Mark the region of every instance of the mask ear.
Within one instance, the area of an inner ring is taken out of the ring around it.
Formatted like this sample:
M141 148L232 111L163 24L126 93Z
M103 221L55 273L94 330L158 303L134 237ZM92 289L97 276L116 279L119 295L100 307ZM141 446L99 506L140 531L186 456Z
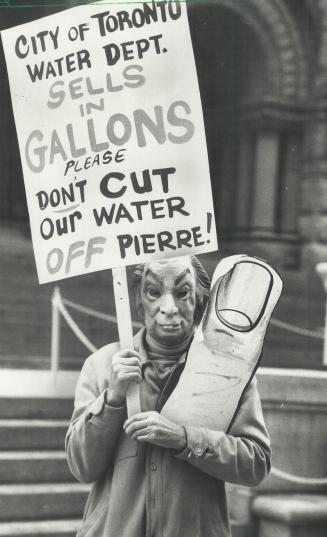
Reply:
M194 314L194 324L196 327L200 324L208 301L210 289L210 280L208 275L206 271L202 265L196 257L192 255L191 262L194 270L196 282L196 304Z
M136 310L139 318L143 323L144 321L144 310L142 301L141 296L141 291L139 288L136 293L135 298Z
M195 297L196 305L195 303L194 318L194 326L198 327L201 322L205 308L206 299L201 291L197 290L196 289Z
M144 323L144 311L141 296L142 279L144 270L144 264L138 264L134 269L132 276L133 289L134 293L136 309L139 319Z

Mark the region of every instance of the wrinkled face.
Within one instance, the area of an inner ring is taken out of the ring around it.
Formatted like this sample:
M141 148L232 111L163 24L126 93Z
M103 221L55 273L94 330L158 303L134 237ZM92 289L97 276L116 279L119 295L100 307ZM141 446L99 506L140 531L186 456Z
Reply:
M193 321L196 301L195 294L196 283L194 270L190 258L179 258L166 261L149 263L145 265L141 286L141 299L144 311L144 321L149 334L161 344L172 345L178 344L187 338L193 329Z

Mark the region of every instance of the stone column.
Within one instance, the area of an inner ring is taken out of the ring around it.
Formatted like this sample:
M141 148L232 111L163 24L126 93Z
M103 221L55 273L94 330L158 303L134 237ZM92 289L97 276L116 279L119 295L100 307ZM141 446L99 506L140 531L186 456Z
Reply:
M305 160L303 168L303 178L301 186L301 204L300 225L301 237L304 242L303 251L303 257L308 270L318 262L327 260L327 218L326 214L327 206L327 116L323 109L320 110L316 109L312 118L306 134L306 144ZM319 102L316 108L320 107Z
M224 143L223 161L221 170L220 187L219 191L220 195L219 204L218 225L223 225L224 231L230 232L234 225L233 209L234 203L233 195L235 191L234 187L235 169L235 147L233 138L227 134Z
M304 176L302 186L300 225L302 239L304 240L303 255L306 267L310 269L318 261L327 261L327 255L327 127L327 108L326 103L327 89L327 0L317 0L314 7L317 11L317 17L320 22L320 34L318 55L316 59L317 65L316 77L311 98L312 108L311 119L306 134L306 149L304 169Z
M252 226L254 231L264 231L273 232L275 227L277 186L279 159L279 135L278 131L270 130L266 130L259 133L257 141L254 183L252 219Z
M249 229L251 222L251 214L253 185L253 159L254 135L248 131L246 132L242 132L239 146L238 167L238 179L236 191L237 198L236 201L236 215L235 213L236 228L241 231Z
M299 134L295 133L288 133L283 145L283 168L281 171L279 190L278 217L279 231L284 234L296 236L297 230L297 219L299 200L300 166L301 159L300 154Z

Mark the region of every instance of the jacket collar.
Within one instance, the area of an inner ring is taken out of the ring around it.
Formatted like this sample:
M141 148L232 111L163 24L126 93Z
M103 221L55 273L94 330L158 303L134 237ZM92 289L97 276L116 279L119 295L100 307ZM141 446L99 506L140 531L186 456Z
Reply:
M142 363L148 362L149 358L148 359L147 352L145 346L146 328L144 327L140 329L140 331L133 337L135 351L136 350L140 354ZM177 363L181 364L185 362L188 351L183 353Z

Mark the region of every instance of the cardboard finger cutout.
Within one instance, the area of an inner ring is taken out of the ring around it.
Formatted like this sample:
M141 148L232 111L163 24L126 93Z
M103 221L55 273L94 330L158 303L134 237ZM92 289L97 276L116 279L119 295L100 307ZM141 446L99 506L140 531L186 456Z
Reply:
M266 262L256 258L243 255L237 255L223 259L217 266L213 277L209 301L202 325L202 341L194 340L190 348L184 370L177 385L162 410L162 414L177 423L188 426L200 426L227 432L236 412L244 391L254 374L260 359L265 334L271 316L282 290L282 281L276 271Z

